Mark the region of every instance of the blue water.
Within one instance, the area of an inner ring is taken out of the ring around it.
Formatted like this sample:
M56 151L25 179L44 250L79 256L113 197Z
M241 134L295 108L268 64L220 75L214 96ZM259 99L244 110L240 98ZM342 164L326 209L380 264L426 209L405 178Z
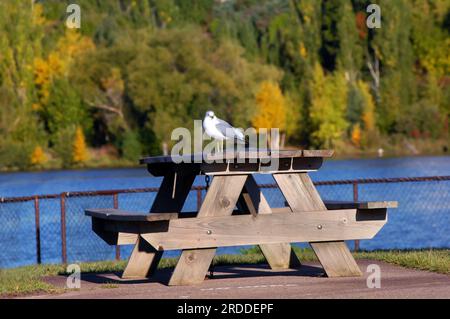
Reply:
M23 196L45 194L54 194L64 192L90 190L103 190L148 187L158 187L162 179L150 177L144 166L140 168L81 170L69 170L40 172L0 173L0 197ZM450 156L442 156L438 157L414 157L338 160L326 160L321 169L310 174L314 181L365 178L400 177L409 177L443 175L450 175ZM269 175L257 175L257 181L263 183L269 183L274 181ZM203 184L203 178L198 178L195 184Z
M389 221L374 239L361 241L361 247L368 250L375 249L435 248L450 247L450 182L437 182L380 184L359 185L359 200L397 200L400 208L389 211ZM23 196L89 190L121 189L159 186L161 179L150 177L144 167L140 168L38 172L10 173L0 174L0 197ZM327 160L318 172L310 173L314 181L365 178L430 176L437 175L450 175L450 157L420 157L342 160ZM19 203L0 203L0 268L32 264L36 262L36 247L34 227L34 205L31 201ZM67 254L69 262L114 259L114 248L106 244L92 232L90 219L83 214L85 208L112 207L112 196L106 196L70 198L66 200ZM43 263L57 263L61 261L61 232L59 199L41 200L40 206L41 218L41 247ZM155 193L119 194L119 208L138 211L148 211ZM322 198L340 200L353 200L352 185L318 186ZM283 195L276 189L265 189L264 192L270 204L275 207L284 205ZM193 191L189 196L183 210L191 211L196 209L196 195ZM273 183L273 178L268 175L259 175L255 177L259 183ZM232 247L219 249L218 253L237 253L239 248ZM127 258L132 248L121 246L122 258ZM199 185L204 183L204 178L198 178L195 183ZM168 252L168 256L174 256L179 252Z

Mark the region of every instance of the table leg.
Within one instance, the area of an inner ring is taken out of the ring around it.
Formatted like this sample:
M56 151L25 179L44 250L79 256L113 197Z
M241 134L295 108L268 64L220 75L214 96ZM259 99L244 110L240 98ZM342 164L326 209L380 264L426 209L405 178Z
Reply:
M179 172L177 176L172 172L165 176L150 210L151 213L178 212L182 210L183 206L198 172L185 173ZM151 276L156 269L163 253L162 251L157 251L141 237L139 236L127 265L123 273L122 278L145 278ZM173 188L175 184L175 192ZM176 184L174 182L176 178Z
M292 210L297 211L303 211L326 210L325 206L309 176L304 172L299 174L274 174L274 178ZM328 277L361 276L362 274L356 262L350 252L344 241L335 241L331 242L310 243L311 246L323 267Z
M150 276L155 270L160 259L162 255L162 251L157 251L145 240L142 237L138 236L138 238L128 262L128 263L122 275L122 278L127 279L146 278Z
M260 248L271 268L275 270L280 269L286 269L299 267L301 264L289 243L280 243L278 244L263 244L259 245ZM244 196L245 202L250 211L256 214L271 214L272 210L269 205L265 197L259 188L253 176L249 175L244 187L245 191L248 196Z
M230 175L226 176L216 176L214 177L197 216L201 217L212 216L224 216L231 215L246 181L248 175ZM195 249L183 250L179 260L169 281L169 285L190 285L200 283L204 280L207 271L215 255L216 248L208 248L204 249Z

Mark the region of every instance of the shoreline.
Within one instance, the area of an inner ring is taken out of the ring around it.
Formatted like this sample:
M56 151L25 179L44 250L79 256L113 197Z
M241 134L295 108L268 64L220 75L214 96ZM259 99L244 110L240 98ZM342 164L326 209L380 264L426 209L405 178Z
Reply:
M41 173L50 172L73 171L101 170L118 169L136 169L145 167L146 166L136 163L137 164L127 163L123 163L122 159L111 161L111 165L102 165L98 166L94 165L87 165L75 167L62 168L62 167L32 168L23 170L15 169L8 169L0 168L0 174L17 173ZM373 152L366 152L368 153L356 154L341 154L333 155L333 157L327 159L327 161L350 160L359 160L403 158L437 157L446 157L450 156L450 153L446 152L436 152L419 154L397 153L389 153L382 156L377 156L377 154Z

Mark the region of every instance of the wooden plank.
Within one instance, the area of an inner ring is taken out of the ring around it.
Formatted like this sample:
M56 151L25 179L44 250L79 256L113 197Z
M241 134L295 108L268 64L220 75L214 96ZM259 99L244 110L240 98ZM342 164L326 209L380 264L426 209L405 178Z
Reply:
M329 158L333 156L334 152L333 150L303 150L303 157L320 157Z
M216 176L214 177L200 209L197 217L220 216L230 216L232 213L247 178L247 175L236 175L232 176ZM215 254L216 248L193 250L184 250L175 268L168 285L188 285L202 282Z
M146 278L150 276L153 272L157 266L158 262L162 255L161 252L157 252L148 242L140 237L138 239L130 257L127 266L122 274L122 278L127 279L135 279Z
M168 285L174 286L179 285L190 285L202 283L216 252L216 248L208 248L206 249L187 249L183 250L181 255L173 272Z
M199 163L224 161L260 159L279 158L311 157L332 157L334 150L281 150L259 149L244 149L246 150L228 151L212 154L203 153L183 155L175 155L147 157L140 160L140 164L152 164L175 163Z
M155 221L168 220L178 218L178 213L154 213L134 212L130 212L117 209L89 209L85 211L86 216L91 216L97 218L108 220L125 221L148 221L150 222Z
M127 245L136 244L137 241L139 236L138 234L130 233L119 232L118 235L118 237L116 245Z
M147 168L150 174L154 176L161 176L169 171L178 172L189 172L199 170L207 174L214 175L214 174L227 175L249 174L257 172L272 173L283 171L292 173L297 172L307 172L317 170L321 165L324 157L332 157L333 151L326 150L280 150L244 149L246 150L231 151L213 154L193 154L178 156L161 156L144 158L140 160L140 164L147 164ZM281 164L277 167L271 167L270 170L262 164L274 161ZM285 160L294 164L287 168L281 163ZM237 168L234 164L238 164Z
M150 213L180 212L191 189L193 183L198 172L192 169L191 171L182 173L168 172L164 178L150 210ZM135 245L133 252L124 271L123 276L132 277L140 277L145 271L145 267L147 267L146 276L150 276L156 268L162 256L162 251L157 251L152 247L150 248L148 243L144 244L140 243L144 240L139 240ZM144 246L144 253L139 249L138 245ZM159 221L155 223L162 223Z
M150 210L151 213L180 212L195 180L195 178L200 172L194 171L188 172L180 172L176 173L172 172L167 174L164 178L162 182L156 197Z
M374 210L378 209L397 208L399 203L395 201L380 201L362 202L340 201L329 201L325 200L324 203L328 210L341 209L353 209L351 208L359 209Z
M326 208L310 178L305 172L300 174L274 174L274 177L279 187L286 199L291 209L297 211L324 211ZM331 243L318 243L310 242L311 246L323 267L328 277L349 276L361 276L362 274L357 264L343 240Z
M282 269L295 268L301 265L296 255L292 249L289 243L276 243L272 244L260 244L259 246L262 252L270 266L273 270ZM253 176L249 175L245 184L245 188L246 196L244 196L247 206L254 216L257 214L272 214L272 210L261 190L259 188Z
M167 250L201 248L222 247L245 245L270 244L297 242L321 242L362 239L370 239L374 237L386 222L386 214L379 214L374 218L358 218L358 213L356 209L347 210L300 212L276 214L260 214L256 217L251 215L227 216L213 216L192 218L171 220L167 231L141 234L152 246L159 250Z

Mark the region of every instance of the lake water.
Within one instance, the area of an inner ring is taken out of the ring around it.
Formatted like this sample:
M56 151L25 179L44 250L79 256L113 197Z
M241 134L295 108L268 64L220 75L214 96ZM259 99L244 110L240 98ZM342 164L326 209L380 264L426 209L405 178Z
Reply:
M361 248L369 250L376 249L443 248L450 248L450 181L436 182L376 184L359 185L360 200L398 200L399 209L390 210L388 222L374 239L361 241ZM41 172L0 173L0 197L24 196L88 190L101 190L152 187L158 187L162 179L149 177L145 167L139 168L117 169L74 170ZM450 175L450 156L439 157L418 157L340 160L327 160L319 171L311 173L312 179L316 181L364 178L438 176ZM34 231L34 207L32 202L0 204L0 268L32 264L36 262L36 245ZM83 215L84 208L111 207L112 196L68 198L66 202L67 217L67 253L69 262L114 259L114 248L107 245L92 232L90 218ZM60 263L61 257L59 199L40 201L42 263ZM147 211L154 197L154 193L119 194L119 208L130 210ZM352 185L318 186L322 198L340 200L352 200ZM283 195L276 189L265 189L264 192L270 204L275 207L284 205ZM194 210L196 206L196 195L191 193L183 210ZM259 183L273 183L273 178L269 175L259 175L255 177ZM219 249L217 253L237 253L239 248L232 247ZM131 250L130 246L121 246L122 257L127 258ZM194 184L204 185L204 177L199 177ZM180 252L168 252L169 257L176 255Z
M148 187L158 187L162 179L150 177L144 166L140 168L83 170L70 170L39 172L0 173L0 197L23 196L46 194L53 194L71 191L102 190ZM440 156L438 157L412 157L340 160L326 160L319 171L311 173L313 181L366 178L409 177L445 175L450 175L450 156ZM270 175L258 175L257 180L261 183L270 183L274 181ZM203 184L204 178L199 178L195 181L197 185Z

